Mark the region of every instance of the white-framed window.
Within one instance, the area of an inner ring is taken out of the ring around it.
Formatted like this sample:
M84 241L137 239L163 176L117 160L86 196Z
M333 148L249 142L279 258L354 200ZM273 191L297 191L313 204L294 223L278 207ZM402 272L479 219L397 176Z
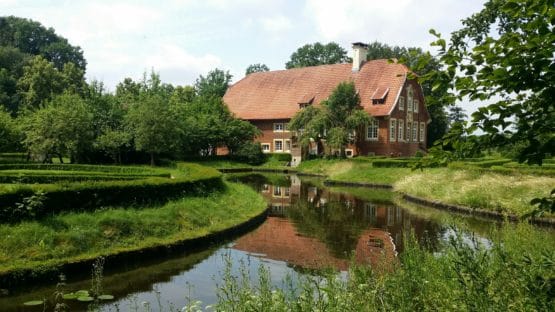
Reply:
M356 131L352 130L354 131L351 131L348 135L348 141L351 142L355 142L356 140Z
M407 91L407 110L408 112L412 112L413 110L413 90L411 86L408 86Z
M285 124L283 123L274 123L273 126L273 131L276 132L283 132L285 128Z
M414 121L416 122L413 122L412 131L412 141L414 142L418 142L418 122Z
M261 143L262 151L265 153L269 153L270 151L270 143Z
M392 118L391 120L390 118L390 142L395 142L397 137L397 120Z
M424 142L425 138L425 130L426 124L423 122L421 122L420 125L420 142Z
M413 109L414 113L418 113L419 111L419 105L420 103L416 98L413 103L414 103L413 105Z
M279 186L274 186L273 189L273 196L276 197L280 197L282 194L282 188Z
M404 111L405 107L405 98L404 96L400 96L399 99L399 109L400 111Z
M284 142L284 151L286 152L290 152L291 150L291 140L289 139L285 139Z
M278 139L274 140L274 152L283 152L283 140L281 139Z
M354 152L353 149L345 149L345 151L346 157L350 158L354 156Z
M411 129L412 123L411 121L407 121L406 124L406 133L405 138L406 142L410 142L411 140Z
M369 140L378 140L379 121L377 119L373 119L367 127L366 139Z
M404 120L400 119L398 121L398 141L400 142L404 140Z

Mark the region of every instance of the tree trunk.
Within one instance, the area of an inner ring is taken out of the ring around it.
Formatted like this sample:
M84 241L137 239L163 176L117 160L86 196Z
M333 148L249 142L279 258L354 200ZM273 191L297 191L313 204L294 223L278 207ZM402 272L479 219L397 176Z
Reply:
M154 154L152 151L150 154L150 164L151 166L155 166L155 163Z
M63 164L63 159L61 154L58 154L58 157L61 164Z

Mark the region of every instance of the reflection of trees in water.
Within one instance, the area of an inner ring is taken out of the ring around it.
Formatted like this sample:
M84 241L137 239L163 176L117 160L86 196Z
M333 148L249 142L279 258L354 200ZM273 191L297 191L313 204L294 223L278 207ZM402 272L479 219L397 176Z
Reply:
M321 187L321 183L313 179L294 178L281 174L271 174L250 173L232 175L235 180L249 185L266 196L276 210L274 214L288 217L294 222L298 232L305 236L319 239L326 244L332 254L338 258L345 259L350 257L363 231L370 228L378 228L390 233L398 251L402 251L406 235L413 234L422 245L431 250L438 250L440 246L440 241L447 229L436 222L419 217L387 201L388 197L378 193L385 191L368 189L363 197L368 198L376 197L380 200L361 200L357 196L361 196L361 190L357 188L342 187L340 192ZM275 196L274 192L279 191L281 195L283 187L291 187L291 192L284 196ZM372 196L373 192L377 192L376 196ZM294 183L301 183L295 187ZM352 189L353 193L348 192Z
M328 247L331 253L336 257L344 259L350 257L351 253L355 248L362 231L368 227L367 222L357 216L351 208L345 206L340 195L339 198L331 197L329 193L318 191L315 195L312 202L308 201L301 191L300 200L296 201L286 212L287 217L293 220L298 232L310 237L314 237L325 243ZM300 190L307 189L303 186ZM325 198L321 196L325 194Z

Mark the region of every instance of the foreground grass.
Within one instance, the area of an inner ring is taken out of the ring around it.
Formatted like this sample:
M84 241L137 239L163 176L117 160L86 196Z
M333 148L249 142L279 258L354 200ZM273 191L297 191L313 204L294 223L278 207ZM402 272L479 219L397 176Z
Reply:
M555 185L555 178L551 177L517 174L510 175L476 171L441 168L433 170L416 171L394 183L395 190L423 198L440 201L446 203L462 205L475 208L480 208L518 215L522 215L528 212L533 208L529 203L533 198L546 196Z
M113 207L90 213L70 213L59 215L42 220L25 222L15 225L0 225L0 274L19 269L45 269L69 262L74 262L127 251L169 244L182 240L199 237L234 226L247 220L262 212L267 205L261 197L247 186L227 183L225 189L221 192L212 194L206 197L188 197L161 205L138 209Z
M527 224L512 225L508 224L492 233L493 243L491 247L484 247L475 240L455 235L439 255L430 253L413 241L408 243L399 259L399 263L393 271L382 271L367 267L352 268L344 280L332 272L323 277L302 277L298 282L286 281L283 288L273 287L268 269L260 267L258 286L248 283L248 274L244 273L242 278L233 277L231 270L225 271L225 282L219 289L220 300L214 308L219 311L421 311L543 311L551 310L555 301L553 294L553 281L555 269L555 243L552 232L540 231Z

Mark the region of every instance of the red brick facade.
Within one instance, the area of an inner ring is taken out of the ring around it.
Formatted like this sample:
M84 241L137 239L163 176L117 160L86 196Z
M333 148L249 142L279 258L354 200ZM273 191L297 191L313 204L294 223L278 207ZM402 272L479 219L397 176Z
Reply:
M398 99L389 116L383 116L375 117L378 123L377 139L367 137L369 131L366 127L359 132L357 144L346 147L348 152L352 152L352 156L361 155L413 156L418 151L426 151L427 125L430 119L425 106L423 96L419 85L412 81L408 81L400 93ZM294 133L287 130L288 119L277 119L275 120L250 120L250 122L259 128L262 134L255 140L266 146L264 152L281 152L290 153L295 145L292 137ZM413 107L409 113L409 89L412 89L412 97L413 103L418 103L416 111ZM406 131L408 124L412 125L410 131ZM392 135L392 122L395 126ZM401 110L400 102L404 103ZM403 133L399 136L401 128ZM412 129L415 124L417 129ZM415 140L412 135L416 135Z

